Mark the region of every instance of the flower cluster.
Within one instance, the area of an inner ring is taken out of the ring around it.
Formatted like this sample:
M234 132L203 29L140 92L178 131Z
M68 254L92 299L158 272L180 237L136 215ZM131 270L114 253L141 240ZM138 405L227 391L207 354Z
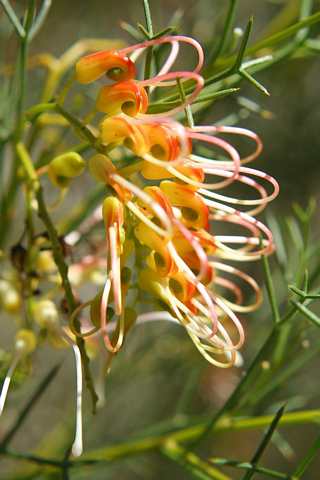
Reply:
M45 174L62 193L53 208L59 205L72 182L84 173L87 165L92 178L104 186L106 194L101 208L85 221L91 226L104 220L105 238L79 260L70 259L68 282L78 304L73 311L65 309L69 325L61 325L57 294L64 280L52 253L53 243L46 233L30 234L32 248L28 250L19 244L12 249L11 256L14 273L4 273L0 281L0 305L11 314L28 313L28 327L18 330L12 362L0 394L0 415L3 409L13 371L21 360L29 355L46 338L54 347L71 346L75 355L77 379L77 416L75 440L72 451L76 456L82 452L82 432L81 409L82 371L79 343L84 342L89 353L104 350L108 362L121 348L128 330L135 324L157 320L169 320L182 325L202 355L213 365L227 367L234 365L239 358L238 352L244 341L244 331L237 314L253 311L261 303L261 289L253 278L235 266L235 262L256 260L271 253L274 249L271 231L255 217L278 193L278 184L271 176L245 165L257 157L262 149L261 141L252 131L232 126L193 125L190 107L202 90L205 82L200 74L204 60L202 48L194 39L183 36L166 36L117 50L103 50L80 58L75 65L75 79L80 85L97 84L99 88L90 121L99 115L98 122L84 125L76 120L79 134L84 128L96 153L86 162L79 152L68 151L57 156L37 171L38 176ZM169 45L169 54L154 76L140 80L138 64L143 54L152 48L163 54L167 49ZM182 44L198 56L193 71L173 71ZM224 136L239 136L253 145L252 152L243 156ZM80 285L90 283L98 284L94 297L82 303ZM70 233L58 246L61 250L82 236L81 229ZM171 95L159 101L159 89L169 89ZM189 120L188 127L180 120L185 111ZM90 318L84 319L83 311L89 306ZM233 196L233 191L241 191L241 196Z
M98 153L89 160L89 169L96 180L104 183L114 192L103 201L103 218L105 225L108 275L104 287L93 303L91 317L94 327L89 333L101 332L106 348L111 352L117 352L121 347L126 329L126 305L133 306L131 292L134 287L147 293L145 305L165 305L169 318L182 324L203 356L216 366L226 367L234 364L237 357L236 352L244 342L244 333L236 312L249 312L256 308L261 300L260 288L252 277L224 261L255 260L273 251L272 234L265 225L252 216L262 210L278 193L278 183L268 175L244 165L256 158L262 149L261 140L253 133L243 128L208 126L185 126L176 120L176 115L191 105L202 89L204 81L200 74L204 58L201 46L193 39L183 36L167 36L115 51L102 51L82 57L76 64L76 80L82 84L88 84L106 76L112 83L100 87L94 108L105 115L99 122L99 143L108 153ZM149 47L170 45L170 53L157 74L150 78L139 80L136 65L139 58ZM150 98L156 95L159 88L176 86L182 88L186 80L188 88L180 103L161 113L148 113ZM171 71L183 43L195 50L198 58L194 71ZM254 152L244 157L219 134L240 135L254 142ZM248 198L239 198L228 195L227 189L238 184L252 190L257 195L248 194ZM129 158L129 165L119 168L117 159L112 159L112 152L119 149ZM137 321L151 320L163 317L160 311L140 312ZM113 343L109 336L110 314L118 329ZM249 288L253 294L253 302L246 305L243 291ZM227 234L218 234L219 225L228 224Z

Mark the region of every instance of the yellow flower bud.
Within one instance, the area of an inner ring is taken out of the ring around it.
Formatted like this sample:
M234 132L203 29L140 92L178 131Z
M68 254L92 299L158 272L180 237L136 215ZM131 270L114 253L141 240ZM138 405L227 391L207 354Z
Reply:
M105 225L107 228L115 223L120 227L123 225L124 220L123 215L124 217L123 205L121 201L117 197L113 196L109 196L103 201L102 212L103 217Z
M19 311L21 304L21 298L19 294L15 288L11 284L11 283L5 280L0 280L0 306L7 312L13 314Z
M17 352L18 353L22 355L27 355L31 353L35 350L36 346L36 339L35 335L31 330L25 329L21 329L17 332L16 337L15 348Z
M67 188L74 177L81 175L85 167L85 162L79 154L75 152L68 152L54 158L50 163L48 167L48 175L51 181L56 187L61 188Z
M57 269L56 265L54 261L52 252L44 250L39 252L36 259L36 271L42 273L51 273L56 271Z
M42 328L53 329L57 326L59 321L59 317L56 305L50 300L44 299L39 301L35 301L32 306L32 312L35 322Z

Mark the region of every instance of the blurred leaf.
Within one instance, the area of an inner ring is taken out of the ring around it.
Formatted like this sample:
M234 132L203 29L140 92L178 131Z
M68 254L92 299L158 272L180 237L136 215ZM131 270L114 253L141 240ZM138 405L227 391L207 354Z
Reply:
M161 450L163 454L183 467L189 472L191 478L202 480L231 480L230 477L223 474L218 470L213 467L209 464L193 453L189 452L175 442L176 441L168 440L164 445Z
M293 476L296 479L301 479L315 458L320 448L320 436L318 436L318 437L308 451L302 460L299 464L294 473Z
M245 469L254 473L260 473L270 478L281 479L286 480L290 480L290 477L286 474L273 470L269 468L261 467L254 465L248 462L244 462L240 461L221 458L213 458L209 461L216 465L236 467L234 468Z
M260 444L257 449L250 463L253 465L257 464L269 443L273 434L276 429L281 418L284 412L285 406L282 406L278 411L275 416L266 433ZM253 477L255 472L253 470L249 470L243 477L243 480L249 480Z
M3 439L0 444L0 450L5 448L20 429L27 417L29 413L35 406L38 401L54 379L58 372L61 364L57 364L50 369L48 373L43 379L18 416L16 420L13 425L5 435Z

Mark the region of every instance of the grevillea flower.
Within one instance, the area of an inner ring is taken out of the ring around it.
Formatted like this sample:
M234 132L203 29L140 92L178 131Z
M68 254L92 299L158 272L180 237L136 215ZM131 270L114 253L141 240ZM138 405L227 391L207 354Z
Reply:
M244 332L237 314L254 310L261 303L261 291L255 280L241 270L226 262L256 260L272 252L274 248L271 231L255 217L278 193L278 183L266 173L245 166L259 155L263 146L257 135L248 130L236 127L200 126L186 127L176 120L175 116L194 101L205 84L200 74L204 59L201 46L192 38L181 36L167 36L128 47L118 51L101 51L81 58L76 65L76 78L80 84L88 84L104 77L110 80L98 90L95 108L106 115L99 123L99 143L109 154L98 153L89 160L90 171L95 179L108 185L115 194L104 200L102 213L106 234L106 263L107 279L103 288L91 305L100 305L91 318L95 326L89 333L102 335L106 347L112 354L120 349L125 335L125 307L134 301L131 293L139 289L147 293L148 302L155 306L166 305L166 317L182 324L203 356L214 365L228 367L235 363L237 351L244 342ZM188 84L187 94L181 103L161 113L148 114L151 95L160 88L176 85L187 80ZM163 65L153 77L140 80L138 76L140 58L147 48L168 43L170 51ZM182 44L189 45L198 56L194 71L172 71ZM254 144L252 154L242 157L236 148L222 137L226 135L245 137ZM161 311L145 312L146 305L136 306L138 317L137 322L161 318ZM129 161L125 167L119 167L119 154L113 158L112 151L118 148ZM249 190L239 198L228 193L237 184ZM253 303L247 303L244 291L252 290ZM116 341L112 343L109 336L112 327L117 329ZM87 332L75 334L87 336ZM198 154L205 150L205 156Z
M98 152L88 160L89 171L95 180L107 186L109 194L103 202L102 207L84 222L89 226L103 220L105 236L92 252L70 266L69 276L76 298L80 298L79 286L86 281L99 285L93 298L81 304L70 314L68 328L61 325L56 305L52 299L61 280L54 265L51 252L42 251L41 236L34 241L35 257L38 264L39 277L54 285L52 290L31 301L30 310L38 327L46 331L51 343L57 346L71 346L74 354L77 380L76 431L72 451L75 456L82 453L82 379L81 356L75 337L82 337L91 351L108 353L104 371L109 370L111 358L121 349L127 333L134 324L156 320L168 320L182 325L200 352L212 364L223 368L236 364L238 351L243 344L245 336L238 314L254 311L261 302L261 288L251 276L234 266L234 262L257 260L273 252L274 246L271 231L256 217L278 193L278 184L271 176L247 166L263 149L258 135L244 128L206 125L185 127L176 117L190 107L204 86L204 80L200 74L204 59L202 48L194 39L183 36L166 36L117 50L99 51L81 58L75 65L75 79L84 86L97 82L98 90L93 107L99 118L98 125L89 125L88 129ZM81 175L85 168L85 160L77 152L66 152L38 170L38 175L46 173L54 186L60 189L60 202L71 183ZM31 329L18 332L13 358L0 395L0 415L4 405L12 373L20 360L35 349L38 340ZM170 47L167 58L154 76L140 80L139 75L139 60L150 46L155 48L165 44ZM168 87L182 91L182 99L161 103L161 113L150 113L150 103L160 89ZM181 44L196 52L196 65L192 71L173 71ZM243 157L225 137L238 136L248 140L253 146L250 154ZM18 293L12 285L11 297L7 294L3 302L12 313L21 309ZM77 241L82 234L81 229L68 235ZM10 282L2 279L4 287L0 287L0 299ZM89 308L89 319L83 320L82 312ZM239 185L241 197L231 194Z

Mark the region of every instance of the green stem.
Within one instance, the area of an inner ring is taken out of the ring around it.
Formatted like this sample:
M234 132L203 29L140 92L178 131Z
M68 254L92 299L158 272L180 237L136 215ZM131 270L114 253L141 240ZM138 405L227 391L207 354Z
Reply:
M153 37L154 34L153 29L152 19L151 14L149 2L148 0L143 0L143 4L145 16L146 23L148 32L150 37Z
M284 473L280 472L267 468L254 465L250 463L236 460L232 460L221 458L214 458L209 460L215 465L228 466L233 467L241 470L245 469L246 470L251 470L255 473L260 473L271 478L283 480L293 480L293 478Z
M150 8L148 0L143 0L143 4L144 10L147 29L148 37L150 39L152 38L154 34L152 21ZM147 79L151 77L152 62L153 56L153 48L149 46L146 56L145 65L144 78Z
M179 464L191 473L193 478L201 480L231 480L230 476L226 476L217 469L206 462L193 453L187 451L176 442L172 440L168 440L164 445L160 451L167 457Z
M28 178L28 181L33 185L34 193L38 203L38 214L46 227L52 247L53 258L60 274L69 312L70 316L77 306L77 305L68 276L68 266L64 259L64 255L59 237L47 209L44 199L42 188L39 181L31 159L24 145L20 142L17 148L17 152ZM78 336L76 341L80 351L86 384L92 399L93 413L96 409L96 404L98 399L95 390L89 367L89 358L87 354L84 339ZM79 321L76 320L75 324L76 328L80 329Z
M32 455L10 451L7 455L23 460L27 460L33 463L62 466L66 464L70 467L80 467L86 465L93 465L98 463L111 462L134 455L141 454L150 451L160 449L169 441L182 442L189 442L198 437L206 428L207 422L201 422L193 426L174 431L169 427L168 432L145 438L130 441L113 445L86 453L78 459L70 460L65 463ZM274 418L273 414L255 417L247 418L226 417L219 420L214 427L214 432L236 431L260 429L269 426ZM284 426L303 425L307 423L320 423L320 410L309 410L292 412L283 415L279 422L279 426ZM7 451L2 451L1 454L5 455Z
M280 316L277 299L275 293L275 291L271 273L269 261L266 255L263 255L262 259L265 276L266 287L272 312L273 316L274 323L277 324L281 321Z
M77 306L77 305L68 276L68 267L64 259L64 255L57 231L56 230L49 215L44 199L42 189L43 188L39 187L36 194L39 208L39 215L46 227L52 246L53 257L61 277L70 316ZM80 337L76 337L76 343L80 350L86 385L91 395L93 413L95 413L98 399L90 371L89 363L90 361L86 351L84 339ZM80 323L76 319L75 326L80 331Z
M275 431L280 420L283 415L284 409L286 407L282 406L276 414L271 423L267 431L257 449L250 463L255 466L260 459L270 441L272 436ZM251 480L255 473L253 469L249 469L244 475L242 480Z

